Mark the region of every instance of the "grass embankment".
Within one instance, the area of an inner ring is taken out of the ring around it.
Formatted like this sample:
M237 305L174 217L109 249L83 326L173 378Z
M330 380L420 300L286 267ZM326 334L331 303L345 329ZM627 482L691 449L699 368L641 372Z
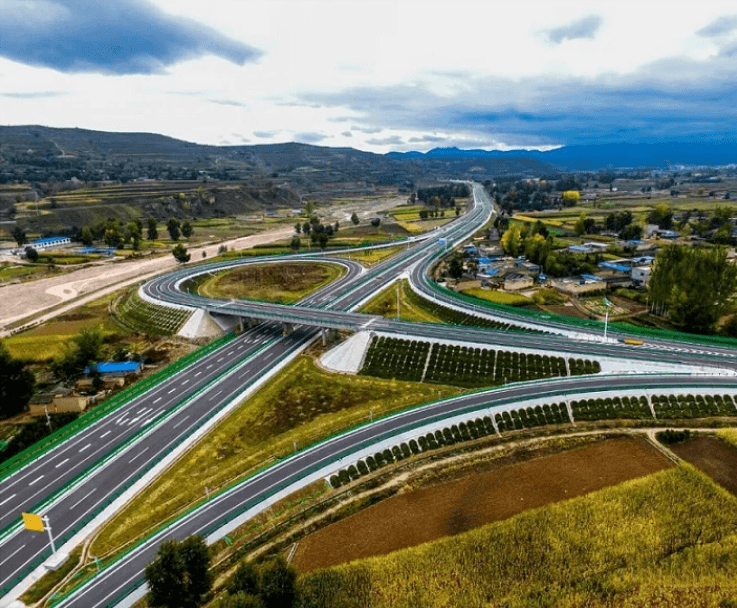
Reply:
M167 336L177 333L190 316L192 311L171 308L167 306L153 304L140 298L136 289L132 289L117 301L114 312L122 323L134 330L151 335Z
M335 256L341 258L356 261L367 267L371 267L377 264L381 261L406 248L402 245L398 245L391 247L386 247L378 249L357 250L348 254L342 254Z
M187 454L133 501L107 525L92 545L91 552L100 557L118 548L184 509L204 499L206 487L211 491L224 487L268 464L276 458L292 454L294 441L299 449L335 433L368 420L371 411L374 418L435 399L440 388L445 397L461 392L457 388L330 374L318 368L310 356L302 355L253 397L247 400L213 430Z
M403 320L415 322L444 323L442 319L417 303L412 297L413 293L407 280L403 279L399 283L399 317ZM382 316L386 318L397 318L397 285L394 284L384 290L372 299L359 310L363 313Z
M737 599L737 499L686 464L575 499L520 514L516 517L453 537L394 553L312 573L300 579L304 607L402 608L412 606L434 607L447 606L565 606L732 606Z
M283 304L293 304L324 286L330 284L345 273L345 267L334 264L311 262L284 262L283 263L250 265L245 267L222 271L200 285L199 293L208 297L255 300Z

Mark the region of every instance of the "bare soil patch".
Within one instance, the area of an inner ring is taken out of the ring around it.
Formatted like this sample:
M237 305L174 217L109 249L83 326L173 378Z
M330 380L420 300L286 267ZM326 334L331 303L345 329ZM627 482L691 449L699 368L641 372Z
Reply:
M301 573L371 556L380 555L460 533L489 523L506 519L523 511L588 493L673 466L661 453L644 439L620 438L603 441L584 448L547 456L511 466L501 466L484 473L393 497L321 530L302 540L292 562Z
M681 444L677 444L668 447L680 457L711 477L717 482L732 493L737 495L737 449L714 437L700 436L691 439Z

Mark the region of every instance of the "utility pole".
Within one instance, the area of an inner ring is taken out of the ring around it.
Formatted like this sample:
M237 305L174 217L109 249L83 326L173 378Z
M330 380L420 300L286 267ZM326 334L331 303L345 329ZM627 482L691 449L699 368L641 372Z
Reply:
M606 311L605 316L604 338L606 341L607 337L608 319L608 311Z
M396 320L399 320L400 316L400 306L399 287L399 283L397 283L396 289L397 307Z
M47 422L48 427L50 432L53 432L52 424L49 413L48 412L47 405L44 405L44 410Z

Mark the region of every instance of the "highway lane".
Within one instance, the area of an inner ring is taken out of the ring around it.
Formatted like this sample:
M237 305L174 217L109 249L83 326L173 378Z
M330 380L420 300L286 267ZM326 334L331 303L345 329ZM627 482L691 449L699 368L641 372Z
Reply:
M494 408L499 411L525 407L525 401L538 398L549 398L551 402L576 398L577 393L596 391L605 396L614 396L626 389L649 390L656 391L665 387L702 388L729 391L737 391L737 378L723 378L668 376L627 377L617 376L597 376L554 380L549 382L509 386L446 400L410 410L358 428L305 450L279 463L215 497L108 568L76 593L58 605L67 608L94 608L113 605L136 586L143 585L143 569L155 556L159 543L169 539L182 539L193 533L209 534L251 507L259 504L281 489L288 489L309 474L325 475L335 470L340 459L351 463L351 455L383 440L453 416L466 413L470 416L481 409Z
M46 537L20 531L19 520L21 512L35 510L41 500L57 492L68 491L57 503L41 510L49 516L58 544L69 538L97 513L170 451L186 439L206 420L249 384L262 376L281 357L305 346L317 336L317 330L305 330L283 337L279 324L261 324L221 348L52 449L41 458L3 480L0 498L5 535L2 550L6 558L0 560L0 590L4 593L48 553ZM321 297L337 297L364 269L356 263L342 262L350 270L344 277L302 301L308 306ZM244 363L247 365L198 396L198 392L224 374ZM137 435L141 438L128 454L116 454L119 449ZM188 399L193 400L177 411L176 416L161 420ZM107 466L94 470L95 465L108 459ZM77 487L72 493L68 492L70 483Z
M152 426L149 433L138 442L127 463L114 453L124 440L114 441L122 433L110 434L105 430L98 432L94 439L109 447L106 453L104 448L95 450L97 462L106 457L116 459L81 482L75 490L58 501L45 512L51 519L59 544L70 537L151 466L192 433L212 411L216 411L242 390L244 385L260 377L280 358L311 342L318 334L317 330L300 328L285 338L273 340L279 326L272 324L252 330L249 335L265 331L271 334L271 341L242 371L227 378L238 378L235 388L223 381L187 404L181 419L173 417L164 425ZM71 475L88 473L92 458L84 455L86 443L66 460L59 457L60 466L70 470L69 476L61 477L55 485L46 474L53 452L62 451L66 443L22 471L25 483L16 484L23 492L9 492L0 499L14 504L7 511L10 518L17 518L20 510L28 510L37 497L32 487L43 482L46 494L64 487ZM45 536L25 533L17 533L5 538L3 553L9 556L0 562L0 588L4 593L48 554ZM363 290L351 289L363 269L358 264L340 260L350 269L347 276L303 301L304 306L314 305L317 299L323 307L339 297L348 307L363 296ZM410 248L409 253L403 252L367 271L367 281L376 275L381 275L380 281L371 281L370 291L377 291L386 281L393 280L395 272L403 270L407 265L397 264L396 259L411 256L414 263L417 252ZM137 402L116 413L119 428L123 428L140 413L141 420L160 396L158 392L151 396L147 393ZM225 367L228 361L217 351L188 369L188 375L197 376L205 370L213 376L222 374L224 370L211 363L212 358ZM180 374L178 381L172 378L173 389L161 388L171 395L170 400L161 401L161 407L170 406L190 397L194 390L187 393L182 390L186 383ZM204 375L202 382L190 386L200 388L207 383ZM99 430L94 425L88 430L94 433ZM129 412L133 414L130 419L123 416ZM346 299L347 293L352 293L354 297ZM473 222L473 214L467 221ZM140 406L140 410L130 410Z

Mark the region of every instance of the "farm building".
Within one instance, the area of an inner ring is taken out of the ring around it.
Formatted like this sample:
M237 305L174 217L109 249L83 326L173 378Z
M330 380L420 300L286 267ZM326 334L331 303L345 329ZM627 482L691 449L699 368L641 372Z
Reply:
M88 402L87 397L70 394L66 392L45 393L36 395L29 401L29 411L32 416L44 416L46 413L50 414L65 413L81 413L86 409Z
M59 236L38 239L27 244L22 247L11 250L14 255L22 255L25 251L25 247L31 247L37 251L42 251L60 248L71 245L71 238Z
M125 376L131 374L135 374L139 373L142 367L142 362L127 361L122 362L100 362L86 368L85 367L84 373L88 375L96 371L103 376Z
M504 289L510 291L514 291L528 288L534 286L534 279L530 276L516 273L505 276L504 285Z
M649 279L651 272L651 266L639 266L634 268L633 266L631 276L633 283L639 286L644 286Z
M570 277L555 279L551 280L551 285L556 289L564 293L575 296L584 295L600 292L606 290L606 282L602 280L594 275L584 275L579 278Z

